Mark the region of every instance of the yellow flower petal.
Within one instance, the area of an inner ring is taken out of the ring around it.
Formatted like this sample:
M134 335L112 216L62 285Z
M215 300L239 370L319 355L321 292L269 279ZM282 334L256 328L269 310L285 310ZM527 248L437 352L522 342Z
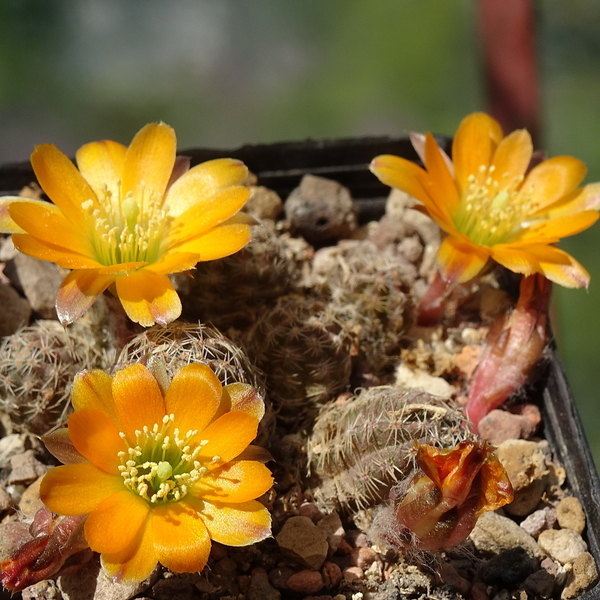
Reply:
M135 440L135 430L142 430L145 425L151 429L154 424L161 424L166 413L164 400L157 382L149 370L141 364L136 363L116 372L112 384L112 392L116 410L128 439L132 444Z
M154 123L145 126L137 133L127 150L124 163L122 181L122 197L125 198L130 192L135 199L141 198L143 193L147 197L151 193L157 198L161 198L165 192L175 163L176 147L176 139L174 129L163 123Z
M430 181L435 182L429 184L427 190L429 197L435 201L436 207L443 216L446 223L450 221L449 215L455 211L459 201L458 191L455 182L438 145L431 133L427 133L425 143L425 162ZM427 208L431 204L426 204Z
M533 146L530 134L525 130L518 130L513 132L505 138L501 140L493 156L491 164L494 168L491 178L499 183L499 189L503 189L510 180L524 175L530 163L533 152Z
M103 500L90 513L85 522L85 536L90 548L96 552L113 554L124 550L136 537L148 517L150 510L149 504L139 496L126 489L122 489Z
M588 228L596 222L600 215L596 210L589 210L572 215L542 221L531 225L523 229L511 239L511 244L515 244L531 242L546 243L553 243L564 237L570 236L580 232Z
M191 495L213 502L240 503L255 499L269 490L273 484L273 478L269 469L259 462L242 460L244 461L233 461L218 469L211 471L196 484L190 491Z
M483 176L478 169L482 165L486 167L491 164L492 157L496 147L500 142L503 136L501 127L493 118L483 113L474 113L464 118L454 137L452 149L452 155L456 179L460 192L464 193L468 186L468 179L471 174L480 180Z
M172 571L177 572L198 572L202 570L207 562L211 547L211 543L207 529L203 521L191 505L184 501L162 505L152 509L151 520L154 545L160 563Z
M169 279L166 275L158 275L146 269L117 278L116 283L117 294L129 318L145 327L151 326L155 324L166 325L179 317L182 309L180 300Z
M139 530L133 541L123 550L114 554L101 553L101 564L108 577L118 582L129 583L137 583L145 579L152 573L158 562L158 555L154 547L153 538L153 532L149 517L146 522Z
M236 411L227 413L213 422L203 431L199 433L197 437L202 440L208 440L207 444L201 448L199 457L209 460L216 456L220 457L219 463L226 463L237 457L250 443L256 437L258 426L258 420L244 412Z
M547 279L565 287L576 288L588 286L590 277L587 271L573 258L565 252L555 247L546 245L530 245L523 247L515 247L506 246L494 248L494 259L501 264L514 271L526 275L530 275L537 272L544 275Z
M437 259L441 275L444 279L461 283L468 281L477 275L485 265L489 257L489 253L484 248L465 242L453 237L447 236L443 241L438 251Z
M249 226L244 224L224 224L219 226L198 238L182 244L176 247L177 252L189 252L198 254L201 261L208 261L228 256L242 249L251 240L251 231Z
M165 404L167 413L176 415L175 425L184 433L190 430L203 431L213 418L220 403L222 392L222 386L219 380L212 370L207 365L199 363L194 363L181 367L174 377L165 395Z
M140 269L149 264L146 262L129 262L125 263L120 263L113 265L107 266L103 266L98 269L98 273L102 275L110 275L115 277L129 274Z
M426 191L428 179L426 171L411 161L392 155L380 155L373 159L369 168L384 184L401 190L425 204L429 203L429 197Z
M164 203L170 215L175 217L181 215L199 203L204 205L212 203L211 199L227 188L241 184L248 175L248 168L239 160L227 158L222 158L204 162L194 167L177 179L167 193Z
M65 515L75 515L88 514L101 502L115 492L123 490L122 477L109 474L90 463L86 462L52 468L44 477L40 489L40 497L43 503L53 512Z
M13 202L9 207L10 216L23 230L33 237L43 242L62 246L74 253L94 258L93 249L83 229L74 227L57 207L49 203L17 202Z
M106 414L113 422L118 427L120 427L120 422L116 411L112 394L112 376L105 372L99 369L78 372L75 376L71 394L71 399L73 406L76 411L84 408L99 410Z
M56 308L59 320L64 325L69 324L81 316L88 310L95 300L114 280L113 276L100 275L96 270L73 270L62 282L57 295Z
M104 196L107 192L114 197L118 197L120 184L125 162L127 147L114 141L105 140L86 144L79 149L76 154L76 162L83 177L90 185L98 197Z
M530 246L520 247L512 247L505 245L498 245L493 248L492 253L494 260L513 272L522 274L528 276L537 272L541 272L539 262L536 257L528 252Z
M184 243L199 237L224 222L238 212L245 205L251 191L246 187L240 186L234 186L218 192L210 196L198 196L195 204L174 220L169 228L169 232L165 242L168 249L176 249Z
M551 205L544 207L539 213L549 218L557 218L565 216L570 216L583 211L600 209L600 183L589 184L571 193L564 196L559 200ZM532 217L538 218L538 213L533 213Z
M155 262L148 266L146 270L159 275L164 275L192 270L200 260L200 255L193 253L169 252Z
M234 547L247 545L264 540L271 535L271 518L267 509L257 501L252 501L236 504L221 503L196 500L192 497L189 501L200 513L212 539L217 542Z
M572 288L578 288L583 287L588 288L590 280L590 276L586 269L577 261L572 257L566 253L556 248L550 247L545 248L544 257L540 256L540 267L543 274L547 279L565 287Z
M32 166L38 181L46 194L61 211L67 219L77 226L82 226L85 222L82 204L89 200L96 204L96 197L92 189L68 157L52 144L45 144L36 147L31 157Z
M533 168L524 181L522 187L524 194L535 194L535 204L532 210L532 214L541 211L555 202L565 195L575 190L586 175L586 166L576 158L568 156L558 156L546 160Z
M96 269L102 266L96 260L80 254L75 253L68 249L55 244L41 241L27 234L13 234L12 239L15 246L19 251L32 257L51 262L54 262L63 268L72 269Z
M0 198L0 233L12 234L13 233L26 233L12 218L9 212L9 208L13 203L20 202L28 202L36 204L36 205L41 204L47 205L49 203L42 201L22 198L17 196L5 196Z
M228 395L230 399L231 410L236 411L242 411L247 413L254 417L259 421L263 418L265 411L264 401L256 389L247 384L241 383L233 383L224 387L224 390Z
M126 450L123 441L119 436L119 431L113 421L102 411L90 408L83 408L72 413L69 417L68 423L69 435L77 451L99 468L112 475L121 475L117 467L121 464L118 456L119 452Z

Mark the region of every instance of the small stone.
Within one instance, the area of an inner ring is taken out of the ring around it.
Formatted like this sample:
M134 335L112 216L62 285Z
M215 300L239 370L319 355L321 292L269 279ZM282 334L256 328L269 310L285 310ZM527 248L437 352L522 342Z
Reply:
M317 505L313 502L303 502L298 509L298 515L303 516L310 518L315 524L324 517Z
M223 545L213 541L211 546L210 557L215 561L219 561L228 556L227 548Z
M63 600L63 596L61 594L55 581L49 580L44 580L24 589L21 593L22 600Z
M253 572L249 586L246 595L247 600L280 600L281 594L276 588L272 586L266 573L258 572Z
M469 380L478 364L481 352L480 346L469 345L465 345L461 351L455 355L455 360L456 366L465 379Z
M514 490L514 501L504 507L507 513L516 516L525 516L530 514L538 505L546 486L548 473L544 454L535 442L520 440L507 440L499 445L496 451L498 458L506 470Z
M279 589L286 589L287 585L286 584L287 580L295 573L297 572L296 570L286 566L282 566L274 569L269 572L269 580L272 585Z
M339 584L343 577L341 568L336 564L332 562L325 562L322 569L322 573L325 584L328 588L335 587Z
M542 530L551 529L556 521L556 510L550 507L545 507L545 508L535 511L525 518L520 524L521 527L535 539L537 539Z
M522 436L526 440L534 434L541 422L542 418L539 407L533 404L525 404L512 407L510 411L525 418L528 423L523 425Z
M571 573L568 575L566 585L561 594L561 600L567 600L578 596L590 588L598 580L598 569L593 556L589 552L584 552L574 560Z
M580 501L575 497L570 496L561 500L556 508L556 517L561 528L565 528L573 530L580 534L582 533L585 527L585 514Z
M318 520L317 527L322 530L327 534L327 541L329 545L329 555L334 554L338 549L344 537L345 533L340 517L335 511Z
M27 450L32 449L32 437L27 434L18 434L14 433L0 438L0 469L9 466L10 458L19 454L23 454Z
M6 491L3 486L0 485L0 514L13 507L14 503L10 495Z
M12 262L16 273L17 281L29 303L32 309L45 319L57 319L55 304L57 292L64 276L60 269L56 264L36 259L20 253L15 256Z
M33 517L38 510L44 506L40 498L40 486L44 476L41 476L24 491L19 502L19 508L25 515Z
M555 583L555 577L543 569L534 572L526 578L522 586L528 593L536 598L551 598Z
M540 533L538 540L539 546L553 558L562 564L574 561L578 556L587 551L587 545L581 536L575 531L568 529L562 529L558 530L547 530Z
M497 446L508 440L526 438L531 435L531 421L526 417L503 410L494 409L479 421L478 426L478 430L481 437L490 443Z
M362 531L358 529L352 529L346 532L346 541L354 548L365 547L369 547L369 540L367 535Z
M540 568L546 571L555 577L558 573L559 566L553 559L549 557L545 557L540 564Z
M475 581L471 588L471 596L472 600L489 600L489 595L488 591L487 586L484 582L480 581ZM528 600L526 598L522 600Z
M34 450L28 450L23 453L10 457L10 463L11 471L7 481L8 484L13 485L19 484L24 485L28 485L32 483L39 477L45 474L51 467L43 464L36 458Z
M329 242L350 237L357 227L357 217L349 190L337 182L313 175L305 175L302 179L300 185L291 192L284 205L285 214L293 230L299 233L310 243L314 245L322 245Z
M442 378L433 376L419 369L414 370L402 363L396 368L395 375L395 380L394 384L397 386L411 389L415 389L419 388L428 393L435 396L446 399L450 399L455 392L454 388L446 381Z
M327 533L315 525L308 517L300 516L293 516L288 519L279 533L275 538L282 552L289 557L306 566L314 570L319 570L328 555L329 547L327 540Z
M324 586L323 578L319 571L305 569L291 576L286 583L288 588L296 592L311 594L314 594L320 591Z
M274 191L262 186L252 186L250 189L250 196L243 209L244 212L258 219L263 219L276 220L282 211L283 203L278 194Z
M478 569L478 575L485 582L491 584L497 584L503 587L511 588L516 586L527 578L537 565L537 560L531 557L524 548L516 547L505 551L482 563Z
M0 284L0 305L2 309L0 316L0 337L11 335L17 331L22 326L27 325L32 314L32 310L27 300L21 297L15 289L10 285L4 284Z
M75 572L60 576L57 581L63 600L128 600L140 594L149 588L157 579L159 571L157 567L150 576L141 582L137 583L114 583L107 577L97 561L92 560Z
M468 595L471 587L471 583L459 574L453 566L448 563L442 563L439 568L439 575L442 582L456 590L464 596Z
M343 579L347 581L354 581L358 580L363 579L364 575L363 570L359 567L355 566L351 566L346 568L342 570Z
M195 588L191 583L183 579L172 577L173 578L159 580L152 588L153 597L157 600L193 600L195 593Z
M546 556L543 550L533 538L516 523L509 518L500 515L494 512L487 512L480 516L473 530L470 535L470 539L478 550L485 553L499 554L503 551L518 547L523 547L530 557L542 559Z
M354 549L351 555L352 564L359 567L364 570L368 569L373 563L379 559L378 555L376 551L369 547L360 547Z
M251 578L249 575L239 575L237 578L237 583L239 588L241 592L245 594L250 586Z

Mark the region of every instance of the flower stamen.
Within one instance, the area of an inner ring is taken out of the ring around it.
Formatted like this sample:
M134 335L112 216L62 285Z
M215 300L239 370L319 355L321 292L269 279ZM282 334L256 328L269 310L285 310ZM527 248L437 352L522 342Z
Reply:
M190 488L208 471L198 459L201 449L207 444L208 440L195 441L191 444L192 439L198 434L198 430L190 430L181 438L179 428L172 428L174 421L174 414L164 416L160 429L156 422L151 428L144 426L142 430L135 430L135 445L130 447L125 433L121 432L119 434L127 449L118 453L121 464L118 468L126 487L152 504L177 501L186 496ZM216 456L206 463L211 465L219 461L220 457Z

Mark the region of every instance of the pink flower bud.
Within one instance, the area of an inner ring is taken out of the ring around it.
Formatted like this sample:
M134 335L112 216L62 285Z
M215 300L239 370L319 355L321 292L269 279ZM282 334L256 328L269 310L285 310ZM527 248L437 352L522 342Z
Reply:
M526 383L534 367L540 358L547 341L547 319L548 307L551 291L551 283L540 274L522 278L520 289L520 295L516 307L510 312L499 316L490 328L478 367L470 384L466 409L466 414L473 424L475 431L480 420L492 410L500 405L511 395Z

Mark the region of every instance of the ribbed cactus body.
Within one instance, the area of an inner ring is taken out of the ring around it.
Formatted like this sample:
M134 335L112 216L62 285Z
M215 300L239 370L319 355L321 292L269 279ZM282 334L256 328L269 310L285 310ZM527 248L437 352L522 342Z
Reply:
M283 420L291 420L299 427L316 416L320 406L348 389L351 370L351 356L353 345L353 336L322 300L299 296L286 296L279 299L275 307L265 312L261 318L243 337L244 347L266 377L267 397Z
M83 319L64 329L57 321L41 320L29 327L25 327L3 339L0 349L0 410L8 416L10 429L42 435L54 427L65 425L70 405L70 392L74 375L80 370L101 367L106 364L106 355L96 342L89 327L89 320Z
M377 386L362 391L345 401L328 405L318 417L308 443L308 455L311 474L318 479L314 491L317 502L328 509L365 508L385 500L391 487L411 474L414 467L414 441L441 447L451 446L471 436L466 420L459 409L450 403L423 392L390 386Z
M265 225L253 227L252 240L244 249L229 257L218 260L198 263L191 276L176 275L176 282L184 308L183 318L188 321L199 320L205 323L210 323L224 331L231 327L244 328L260 319L266 306L273 305L279 296L289 293L300 276L301 272L296 263L293 251L288 247L283 238L277 235L273 228Z

